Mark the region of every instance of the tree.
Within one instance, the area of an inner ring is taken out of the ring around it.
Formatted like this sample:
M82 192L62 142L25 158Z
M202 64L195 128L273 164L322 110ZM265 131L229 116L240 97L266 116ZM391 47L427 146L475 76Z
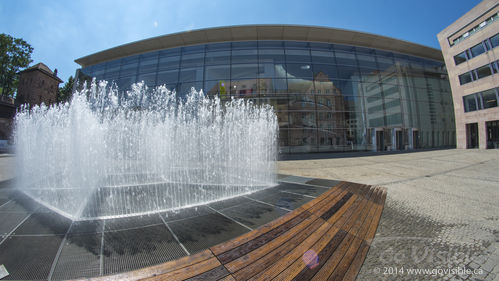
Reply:
M31 53L33 52L33 48L25 41L19 38L15 38L9 35L1 33L0 36L0 94L8 96L13 96L17 88L18 80L18 76L17 74L21 68L25 68L32 62L31 57Z
M63 87L60 87L57 93L57 103L62 103L66 102L70 100L72 96L72 92L74 83L74 78L71 76L70 76L67 81L64 85Z

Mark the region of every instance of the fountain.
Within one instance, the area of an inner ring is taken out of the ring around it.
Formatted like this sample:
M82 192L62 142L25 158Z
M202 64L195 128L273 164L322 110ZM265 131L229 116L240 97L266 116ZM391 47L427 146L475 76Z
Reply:
M15 119L15 138L17 153L18 188L28 196L56 212L73 220L89 220L141 215L194 206L254 192L277 184L275 165L277 153L277 118L270 105L258 106L248 100L234 99L223 102L217 97L209 98L193 89L186 97L180 97L163 86L149 90L143 83L134 84L129 92L120 92L115 86L103 81L93 83L74 93L71 103L48 107L44 105L21 109Z

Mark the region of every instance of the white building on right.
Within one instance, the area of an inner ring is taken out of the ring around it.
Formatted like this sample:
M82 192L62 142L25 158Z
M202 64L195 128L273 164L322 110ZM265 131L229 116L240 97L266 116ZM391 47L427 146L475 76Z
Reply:
M499 148L499 74L499 0L484 0L437 35L445 61L452 91L455 114L457 148L478 148L482 149Z

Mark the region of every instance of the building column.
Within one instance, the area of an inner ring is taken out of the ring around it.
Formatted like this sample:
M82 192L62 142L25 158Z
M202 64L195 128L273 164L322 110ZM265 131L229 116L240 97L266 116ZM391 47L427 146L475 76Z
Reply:
M482 149L486 149L487 147L487 133L486 122L484 121L478 121L478 125L479 143L479 148Z

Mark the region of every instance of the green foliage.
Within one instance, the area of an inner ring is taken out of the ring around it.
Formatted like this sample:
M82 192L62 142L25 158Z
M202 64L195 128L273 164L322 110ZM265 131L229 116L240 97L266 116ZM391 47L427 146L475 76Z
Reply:
M72 91L74 83L74 79L73 76L70 76L67 81L64 85L63 87L60 87L57 93L57 103L62 103L66 102L70 100L72 96Z
M15 38L9 35L2 33L0 36L0 92L2 95L13 96L17 88L18 80L18 76L17 74L21 68L25 68L32 62L31 57L31 53L33 52L33 48L25 41L19 38Z

